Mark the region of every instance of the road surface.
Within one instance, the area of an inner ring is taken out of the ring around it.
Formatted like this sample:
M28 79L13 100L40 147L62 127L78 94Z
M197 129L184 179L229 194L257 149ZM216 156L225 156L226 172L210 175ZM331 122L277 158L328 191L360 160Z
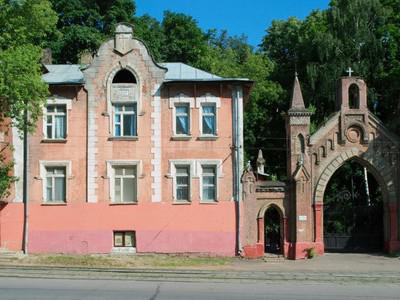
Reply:
M270 281L266 282L242 282L238 281L214 282L210 281L204 282L162 282L111 280L86 280L52 279L12 278L2 277L0 281L0 300L30 299L51 300L77 299L81 300L101 300L105 299L118 300L171 300L188 299L192 300L203 299L227 299L231 300L242 299L267 299L276 300L291 299L311 300L315 299L338 300L360 300L379 299L383 300L400 299L400 286L395 284L379 283L320 283L291 281L287 282Z

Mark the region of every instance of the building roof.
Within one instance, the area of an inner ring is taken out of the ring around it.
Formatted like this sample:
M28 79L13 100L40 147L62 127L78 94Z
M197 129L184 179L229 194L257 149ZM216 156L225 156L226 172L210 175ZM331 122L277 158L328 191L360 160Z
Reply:
M45 67L48 72L42 75L43 80L47 83L52 85L63 84L84 84L84 78L83 74L80 69L80 65L45 65Z
M221 77L204 71L193 67L186 64L177 62L173 63L167 63L160 63L161 66L167 68L168 70L166 74L165 80L174 80L172 81L179 80L203 80L218 79L222 79Z
M165 76L164 82L208 82L213 81L217 82L224 81L241 81L250 82L250 80L245 78L224 78L193 67L183 63L160 63L159 65L167 69L167 72ZM42 76L42 77L45 82L51 85L62 84L84 84L84 76L81 70L82 65L70 65L45 65L45 68L49 71Z

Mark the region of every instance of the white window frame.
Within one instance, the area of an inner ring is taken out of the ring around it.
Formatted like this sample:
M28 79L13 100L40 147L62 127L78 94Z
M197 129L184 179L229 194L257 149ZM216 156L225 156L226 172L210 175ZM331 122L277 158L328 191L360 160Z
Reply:
M107 93L107 110L104 115L109 116L109 132L110 136L115 137L114 132L114 104L125 104L136 103L137 116L136 117L136 131L137 137L139 130L139 119L138 117L144 114L141 99L142 95L141 86L141 79L138 73L134 69L134 68L125 62L119 61L117 65L115 65L113 69L104 79L103 84L106 89ZM116 74L122 69L126 69L133 74L136 80L136 84L132 84L134 91L134 99L131 101L120 101L112 99L113 95L113 86L112 82ZM120 137L123 138L123 136Z
M45 139L52 140L63 140L67 139L69 130L69 117L69 112L72 108L72 99L62 97L55 95L51 98L48 98L46 102L46 106L45 104L42 109L43 117L43 126L42 130L43 136ZM65 105L66 109L66 113L65 117L66 119L66 123L65 138L63 139L48 138L47 135L47 106L49 105Z
M199 187L200 201L204 203L211 203L218 202L219 200L219 194L220 178L224 177L223 171L222 160L197 160L196 162L197 176L200 178L199 183ZM216 197L214 201L203 199L203 173L202 175L203 166L214 166L216 172L215 177L216 175L216 183L215 181L216 189Z
M174 97L170 97L169 100L169 108L172 109L172 137L176 139L178 139L183 138L181 139L190 138L192 135L192 109L194 108L195 104L194 98L186 95L182 93L177 93ZM188 113L189 123L188 134L177 134L176 131L176 106L178 105L188 105Z
M218 135L218 110L220 109L221 105L221 101L220 97L218 97L210 93L206 93L200 97L196 98L196 106L199 110L199 123L200 137L205 137L203 138L212 137L217 137ZM207 105L207 104L211 105L215 105L215 134L213 135L207 134L203 134L203 111L202 109L203 105Z
M187 160L183 159L181 160L170 160L169 163L169 168L170 172L168 176L173 179L172 182L172 192L173 202L176 203L191 203L192 199L192 178L194 177L195 173L195 161L193 160ZM189 171L189 191L188 193L189 199L185 200L186 201L181 200L177 200L177 188L176 171L176 167L179 166L189 166L190 170Z
M68 198L69 192L68 194L69 186L68 181L73 178L72 177L72 162L70 161L41 161L43 160L39 161L39 171L40 175L39 179L43 180L42 181L42 202L48 204L56 204L63 203L63 204L68 202ZM46 186L47 174L47 170L45 170L49 167L64 167L66 171L65 185L65 201L47 201L46 192L47 184Z
M110 160L106 162L106 170L107 176L106 176L109 180L109 198L111 203L116 204L136 204L139 202L140 196L139 179L143 178L143 168L141 160ZM115 167L125 167L136 167L136 201L128 202L115 202Z
M137 102L114 102L112 105L112 118L111 116L112 122L112 136L118 138L124 138L137 137L138 133L138 117L137 110L138 110L137 106ZM136 119L136 125L135 123L136 128L136 132L135 135L126 135L128 136L122 135L118 135L120 136L115 135L115 128L116 124L115 117L116 112L115 110L115 106L120 106L133 105L136 104L136 112L129 112L122 111L120 112L121 116L120 129L121 133L123 133L123 116L126 115L134 115Z

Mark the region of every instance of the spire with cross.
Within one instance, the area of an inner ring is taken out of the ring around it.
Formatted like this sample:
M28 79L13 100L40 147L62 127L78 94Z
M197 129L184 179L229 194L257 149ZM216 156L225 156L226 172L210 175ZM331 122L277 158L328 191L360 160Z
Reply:
M352 73L354 72L350 66L346 72L347 74L348 72L348 77L352 77Z

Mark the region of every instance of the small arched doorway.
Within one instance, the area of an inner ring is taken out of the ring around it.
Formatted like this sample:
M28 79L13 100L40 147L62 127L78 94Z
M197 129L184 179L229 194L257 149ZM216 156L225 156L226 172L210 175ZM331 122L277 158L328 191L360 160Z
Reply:
M334 173L327 186L324 196L324 215L323 219L324 229L324 243L326 251L331 252L378 252L383 250L384 244L384 223L383 198L380 185L371 172L356 159L352 159L347 161Z
M282 233L283 235L282 224L283 222L281 214L277 207L271 205L266 211L264 217L264 252L274 254L282 254L283 249L282 240Z

